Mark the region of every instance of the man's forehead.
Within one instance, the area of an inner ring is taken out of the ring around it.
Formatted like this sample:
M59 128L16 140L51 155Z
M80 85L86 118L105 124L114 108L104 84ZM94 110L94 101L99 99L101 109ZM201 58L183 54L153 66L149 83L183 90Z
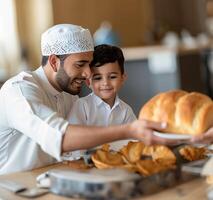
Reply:
M90 61L90 63L93 58L93 51L89 51L91 52L86 52L76 53L70 54L69 58L70 56L70 58L75 60L79 62L86 62Z

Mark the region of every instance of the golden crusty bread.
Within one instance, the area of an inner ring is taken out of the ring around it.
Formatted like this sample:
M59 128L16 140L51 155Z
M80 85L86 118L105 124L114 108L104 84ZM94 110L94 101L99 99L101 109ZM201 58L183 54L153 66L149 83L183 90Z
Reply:
M164 132L172 133L185 134L190 134L194 135L203 133L213 125L213 102L211 98L203 94L196 92L189 93L185 91L181 90L174 90L172 91L165 92L157 95L150 99L141 109L139 115L139 119L144 119L159 122L167 122L167 127Z

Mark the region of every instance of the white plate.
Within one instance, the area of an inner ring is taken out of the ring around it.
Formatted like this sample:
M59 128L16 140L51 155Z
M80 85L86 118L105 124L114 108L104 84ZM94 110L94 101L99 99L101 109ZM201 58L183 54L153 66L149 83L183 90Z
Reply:
M191 138L192 137L191 135L183 134L166 133L163 133L155 131L152 133L156 136L167 139L178 140L187 140Z

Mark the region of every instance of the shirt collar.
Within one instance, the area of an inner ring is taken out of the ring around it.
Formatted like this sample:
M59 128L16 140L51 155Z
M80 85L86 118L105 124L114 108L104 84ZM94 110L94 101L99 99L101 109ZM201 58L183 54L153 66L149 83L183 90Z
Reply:
M117 94L115 100L113 107L113 108L117 106L121 106L121 102Z
M51 95L56 96L62 93L60 92L53 87L48 80L46 75L42 66L41 66L36 70L35 71L35 72L37 76L38 77L40 82L42 86L43 87L44 87L47 92L53 94Z
M97 105L100 106L101 104L105 104L106 106L106 103L99 97L92 92L92 94L91 94L93 97ZM112 108L112 109L116 107L117 106L121 106L121 102L119 97L118 96L117 94L116 97L113 107Z

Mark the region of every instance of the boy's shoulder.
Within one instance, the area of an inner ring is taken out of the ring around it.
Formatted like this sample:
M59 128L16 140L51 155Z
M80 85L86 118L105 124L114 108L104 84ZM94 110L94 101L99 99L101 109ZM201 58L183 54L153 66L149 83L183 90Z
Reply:
M132 119L136 119L136 117L133 110L131 106L122 100L120 98L120 109L124 112L126 112L129 117L130 115Z
M126 108L131 109L132 109L130 105L128 104L123 100L119 98L120 104L120 105L123 109L125 108L128 109Z

